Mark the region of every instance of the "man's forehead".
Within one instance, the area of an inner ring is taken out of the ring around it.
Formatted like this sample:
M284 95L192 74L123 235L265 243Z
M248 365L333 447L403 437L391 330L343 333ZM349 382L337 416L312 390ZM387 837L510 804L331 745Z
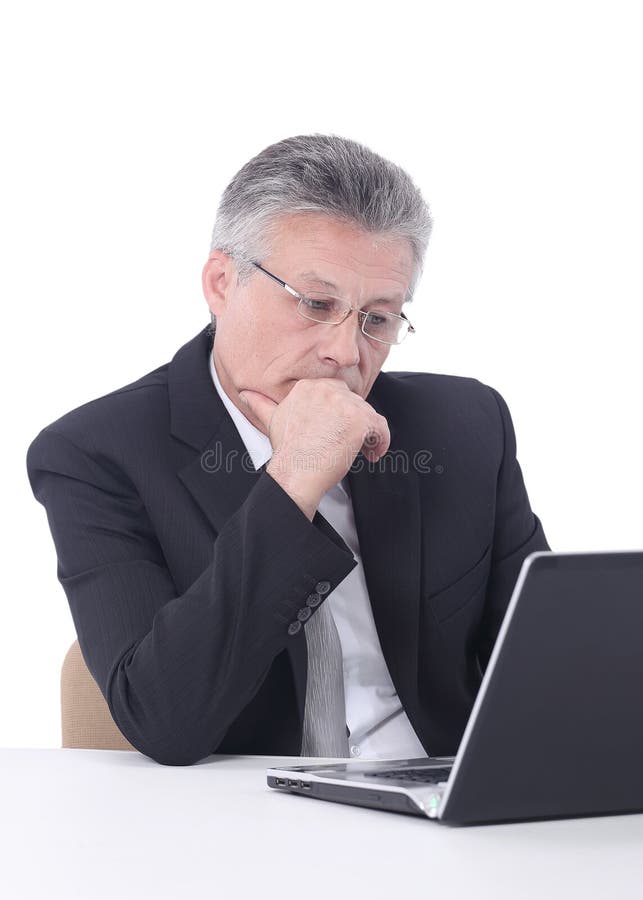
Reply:
M290 279L303 287L337 293L343 290L347 281L351 281L356 273L372 282L375 289L384 297L403 300L412 274L413 260L409 241L365 232L353 225L326 217L301 215L286 218L274 232L273 250L275 257L288 264Z

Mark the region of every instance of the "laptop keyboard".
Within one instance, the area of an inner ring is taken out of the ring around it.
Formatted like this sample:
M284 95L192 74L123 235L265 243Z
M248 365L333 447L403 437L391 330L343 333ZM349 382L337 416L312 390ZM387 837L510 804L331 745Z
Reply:
M369 779L372 778L411 781L424 784L436 784L447 781L451 772L451 767L433 768L421 768L395 769L369 773Z

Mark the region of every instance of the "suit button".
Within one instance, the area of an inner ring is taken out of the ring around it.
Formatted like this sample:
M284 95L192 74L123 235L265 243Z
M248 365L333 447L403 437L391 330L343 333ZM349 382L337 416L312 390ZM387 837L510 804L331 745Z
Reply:
M325 595L329 592L331 585L329 581L324 580L317 583L315 587L315 591L321 595Z
M294 621L289 625L288 630L288 634L292 636L298 633L302 626L301 621Z
M305 607L300 609L297 615L297 619L301 622L306 622L312 614L312 609L309 607Z
M306 602L308 607L316 608L321 602L321 596L317 593L312 593L308 595Z

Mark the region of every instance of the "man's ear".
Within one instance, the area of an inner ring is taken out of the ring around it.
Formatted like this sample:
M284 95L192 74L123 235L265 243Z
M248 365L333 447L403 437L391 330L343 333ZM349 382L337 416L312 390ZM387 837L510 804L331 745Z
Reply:
M226 300L229 295L231 287L236 276L236 272L232 258L220 250L212 250L204 266L202 274L202 285L205 298L211 313L217 316L225 312Z

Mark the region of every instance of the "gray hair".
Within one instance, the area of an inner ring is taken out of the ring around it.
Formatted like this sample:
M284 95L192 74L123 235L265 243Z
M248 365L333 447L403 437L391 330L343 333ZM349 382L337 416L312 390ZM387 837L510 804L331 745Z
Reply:
M236 259L239 283L248 279L255 270L251 261L261 261L269 252L271 239L278 227L280 217L300 213L320 213L386 238L408 240L413 253L414 271L406 300L411 299L423 268L425 254L432 227L430 210L416 185L402 168L378 155L362 144L335 135L313 134L291 137L269 146L245 164L230 181L221 198L212 235L211 250L220 250Z

